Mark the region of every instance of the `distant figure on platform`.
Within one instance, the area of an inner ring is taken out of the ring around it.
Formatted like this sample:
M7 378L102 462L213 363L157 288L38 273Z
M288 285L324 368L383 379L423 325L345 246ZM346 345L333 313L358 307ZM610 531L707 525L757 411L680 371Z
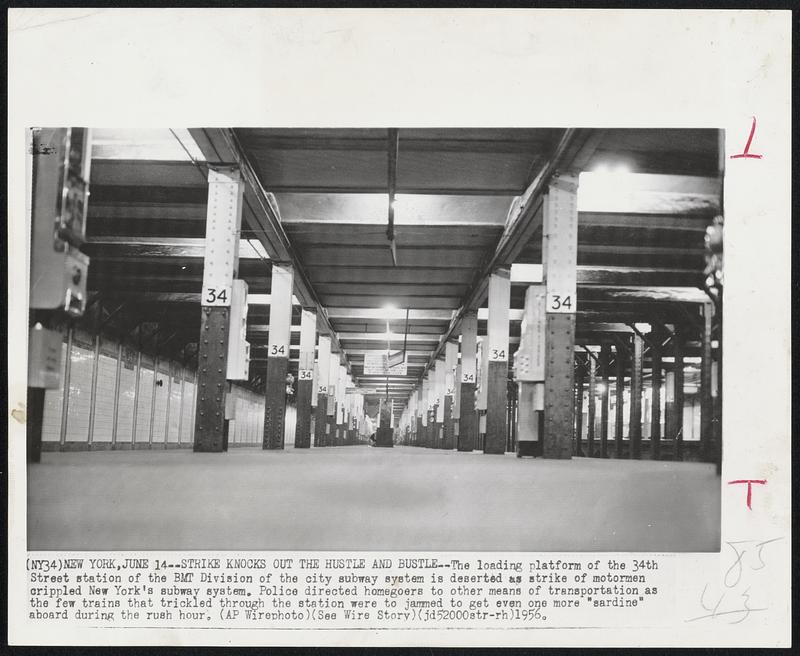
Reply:
M365 419L364 424L365 428L365 432L369 437L370 445L374 445L376 437L374 424L369 415L365 415Z

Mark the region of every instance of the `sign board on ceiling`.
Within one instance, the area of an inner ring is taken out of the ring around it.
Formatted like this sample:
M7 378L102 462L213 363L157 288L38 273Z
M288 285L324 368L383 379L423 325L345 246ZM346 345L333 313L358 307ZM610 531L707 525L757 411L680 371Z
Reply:
M389 368L393 368L399 365L405 364L405 353L402 351L398 351L387 356L387 363Z
M403 376L407 375L407 364L404 360L394 366L389 366L387 353L381 351L365 352L364 361L364 375L386 375Z

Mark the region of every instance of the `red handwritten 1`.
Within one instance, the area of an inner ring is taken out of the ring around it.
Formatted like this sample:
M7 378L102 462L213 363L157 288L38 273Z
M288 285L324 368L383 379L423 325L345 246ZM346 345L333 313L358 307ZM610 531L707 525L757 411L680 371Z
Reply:
M753 154L749 152L750 147L753 139L756 127L756 118L754 115L752 118L752 124L749 136L748 138L743 152L735 155L730 156L731 159L744 158L761 159L763 156L760 154Z
M728 481L728 484L747 484L747 491L746 504L748 509L752 510L751 504L752 496L752 484L757 484L764 485L767 483L766 479L741 479L735 480Z

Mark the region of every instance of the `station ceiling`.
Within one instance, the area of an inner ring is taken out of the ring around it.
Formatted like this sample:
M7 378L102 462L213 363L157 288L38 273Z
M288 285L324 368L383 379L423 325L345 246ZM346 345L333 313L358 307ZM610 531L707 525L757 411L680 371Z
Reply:
M397 411L447 338L457 337L458 313L467 306L479 309L479 335L486 331L485 273L495 263L512 267L511 353L518 338L526 285L541 279L541 224L533 220L524 231L508 220L510 207L557 161L559 169L580 171L578 253L577 342L594 346L632 331L632 323L678 326L690 336L687 354L691 356L703 294L704 231L720 210L719 133L713 129L398 129L395 180L389 181L387 129L207 129L181 130L95 130L86 249L91 258L89 287L106 323L176 357L191 361L199 333L208 165L234 160L248 170L238 276L249 284L248 339L251 343L251 384L258 389L264 377L268 334L271 261L295 261L298 271L290 368L297 374L300 306L317 305L325 310L319 329L333 331L354 379L364 387L385 389L386 379L363 376L364 352L385 349L388 320L392 350L409 349L408 375L388 380ZM394 259L386 236L390 183L395 189Z

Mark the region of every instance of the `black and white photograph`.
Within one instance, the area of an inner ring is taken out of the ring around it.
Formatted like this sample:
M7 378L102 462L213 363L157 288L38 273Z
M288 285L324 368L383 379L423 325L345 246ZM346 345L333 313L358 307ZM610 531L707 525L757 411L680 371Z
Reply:
M32 129L32 225L28 487L29 549L194 549L544 551L719 551L723 262L722 129L427 128L345 129L207 128L132 130L74 128Z
M10 646L423 647L785 647L791 645L791 232L791 12L773 6L758 9L112 8L11 8L8 12L8 240L7 639Z

